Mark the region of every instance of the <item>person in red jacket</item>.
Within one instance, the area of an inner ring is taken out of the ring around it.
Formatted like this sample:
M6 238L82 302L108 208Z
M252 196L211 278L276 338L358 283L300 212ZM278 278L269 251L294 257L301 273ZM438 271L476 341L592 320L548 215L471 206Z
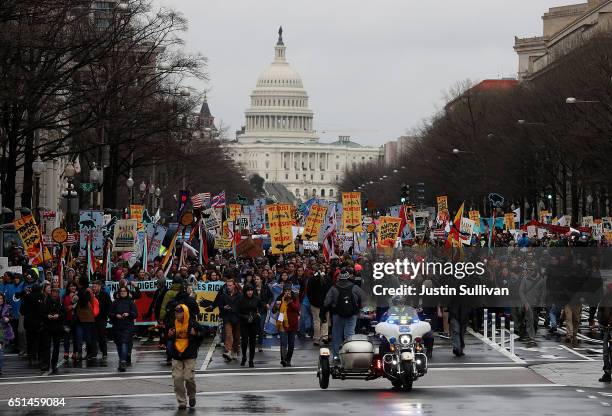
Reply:
M276 302L273 312L276 314L276 326L280 335L281 366L285 367L290 367L295 343L295 338L298 328L299 314L301 306L297 295L292 292L292 285L289 283L284 285L282 293Z

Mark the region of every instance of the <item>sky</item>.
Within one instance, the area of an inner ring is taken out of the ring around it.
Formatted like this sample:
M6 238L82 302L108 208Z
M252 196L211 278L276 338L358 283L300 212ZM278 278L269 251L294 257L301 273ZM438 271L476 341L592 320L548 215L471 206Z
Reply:
M566 0L320 0L154 0L163 6L172 8L187 16L190 28L184 35L186 53L202 53L208 60L208 82L191 82L198 91L208 90L208 101L213 115L229 128L231 138L244 122L244 112L249 105L249 98L258 77L273 59L278 28L282 25L287 59L302 77L314 114L314 126L324 143L334 141L338 135L347 134L360 144L380 145L417 128L444 106L446 93L459 82L469 79L475 81L492 78L516 77L518 59L513 49L515 35L521 37L542 35L542 14L550 7L579 3Z

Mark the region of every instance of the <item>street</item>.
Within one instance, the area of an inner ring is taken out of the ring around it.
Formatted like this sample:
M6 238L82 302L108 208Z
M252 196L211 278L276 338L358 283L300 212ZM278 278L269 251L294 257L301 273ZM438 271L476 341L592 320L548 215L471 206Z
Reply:
M543 414L562 415L581 412L591 415L609 415L612 402L612 389L610 385L597 388L584 388L552 382L528 366L546 367L552 365L601 362L552 341L540 348L544 353L516 344L517 357L507 357L475 337L468 335L465 358L453 357L447 340L438 336L428 374L417 381L411 393L395 391L387 380L361 381L332 380L327 390L320 390L316 377L316 351L308 339L298 340L292 368L282 368L279 364L278 340L269 338L262 353L256 353L254 369L240 367L237 362L225 363L221 356L222 349L214 346L211 339L201 347L196 375L198 405L190 414L277 414L310 415L316 402L317 415L345 414L444 415L459 409L461 414L480 412L494 412L499 415ZM58 376L39 375L37 371L24 369L24 361L15 356L8 355L5 375L0 382L0 404L3 414L11 415L34 414L87 414L162 415L177 412L169 369L163 365L164 353L153 346L136 346L133 366L125 373L117 373L114 346L109 344L109 361L106 367L61 368ZM10 408L7 401L11 398L65 397L65 406L56 408Z

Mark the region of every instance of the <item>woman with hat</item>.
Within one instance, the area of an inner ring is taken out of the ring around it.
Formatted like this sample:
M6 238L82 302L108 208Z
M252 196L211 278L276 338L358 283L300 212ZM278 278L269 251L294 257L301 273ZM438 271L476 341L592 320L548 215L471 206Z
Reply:
M280 336L281 365L284 367L290 367L295 343L295 338L298 328L299 313L301 308L299 299L292 291L292 287L290 283L286 283L283 287L283 291L277 300L273 312L276 313L276 326L279 332Z
M241 338L241 345L242 355L241 366L245 366L247 358L247 344L249 349L249 367L254 367L254 360L256 341L260 326L260 315L259 311L263 308L261 301L255 294L254 287L250 284L246 284L243 293L238 303L238 312L240 320Z

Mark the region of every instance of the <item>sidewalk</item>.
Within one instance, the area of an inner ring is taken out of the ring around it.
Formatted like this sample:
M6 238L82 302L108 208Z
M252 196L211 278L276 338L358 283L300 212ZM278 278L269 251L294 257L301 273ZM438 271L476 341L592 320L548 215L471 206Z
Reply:
M603 375L602 366L603 362L591 361L584 361L580 362L568 363L570 362L558 363L542 364L530 366L531 369L554 383L559 384L576 387L593 388L608 391L612 391L612 383L601 383L597 381Z

